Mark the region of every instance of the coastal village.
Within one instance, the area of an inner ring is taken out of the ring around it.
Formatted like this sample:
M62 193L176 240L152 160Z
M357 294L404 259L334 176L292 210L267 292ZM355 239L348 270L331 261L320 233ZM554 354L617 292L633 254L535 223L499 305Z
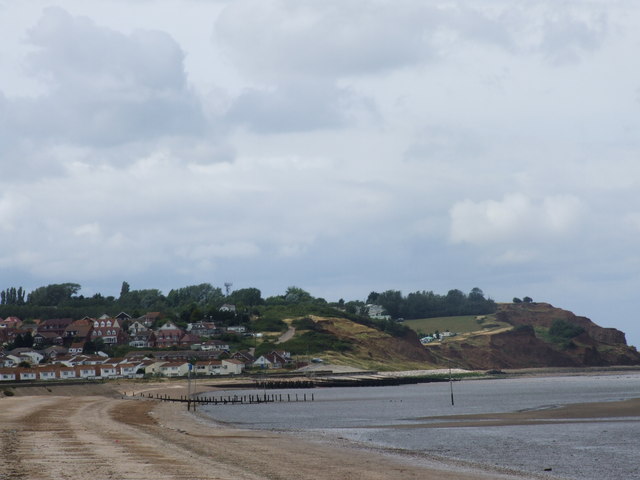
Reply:
M205 376L239 375L247 368L281 368L292 364L291 354L284 351L274 351L254 358L252 350L233 351L228 342L220 339L224 334L251 335L243 325L219 327L212 321L201 321L188 324L184 330L171 321L162 320L159 312L149 312L139 318L133 318L124 311L114 316L103 315L98 318L87 317L77 320L66 318L39 320L27 323L16 317L0 318L0 343L4 346L0 351L0 381L8 382L23 381L80 380L120 378L182 377L190 375ZM123 344L133 348L121 358L111 357L99 349L88 352L87 345L108 347L104 351ZM8 345L18 345L24 343L31 344L7 350L3 349ZM226 304L220 307L231 311L236 307Z

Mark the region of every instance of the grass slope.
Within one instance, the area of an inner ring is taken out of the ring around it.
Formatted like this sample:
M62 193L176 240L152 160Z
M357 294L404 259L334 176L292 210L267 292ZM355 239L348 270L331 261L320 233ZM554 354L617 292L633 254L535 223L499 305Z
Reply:
M505 323L496 321L495 315L486 315L478 316L482 320L478 320L476 315L467 315L465 316L437 317L411 320L406 320L403 324L417 332L426 334L433 333L436 331L443 332L447 331L459 334L479 331L483 332L492 329L505 327L510 325Z

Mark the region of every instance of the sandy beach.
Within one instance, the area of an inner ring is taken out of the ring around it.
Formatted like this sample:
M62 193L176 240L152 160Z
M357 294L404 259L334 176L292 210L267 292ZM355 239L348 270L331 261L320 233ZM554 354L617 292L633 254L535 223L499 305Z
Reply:
M183 404L167 403L130 397L132 393L168 393L172 396L186 395L186 383L139 384L123 382L96 386L16 388L16 396L0 396L0 480L35 479L76 479L80 478L129 480L138 479L293 479L308 480L367 479L412 479L473 480L485 479L522 480L546 477L491 470L479 466L406 455L386 455L349 446L307 442L285 435L216 426L197 413L188 412ZM584 422L599 418L640 416L640 400L607 404L586 404L558 409L486 416L439 419L450 426L488 422L503 424L581 418ZM212 390L208 385L200 385L199 390Z

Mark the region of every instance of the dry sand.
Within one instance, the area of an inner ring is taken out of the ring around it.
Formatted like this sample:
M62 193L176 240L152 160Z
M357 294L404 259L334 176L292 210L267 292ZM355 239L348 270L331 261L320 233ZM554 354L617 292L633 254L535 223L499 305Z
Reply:
M322 480L363 479L415 479L428 480L531 479L540 477L509 472L487 470L483 467L419 457L385 454L351 447L347 444L333 445L308 442L284 435L236 429L212 425L205 417L187 411L183 404L131 398L131 393L169 393L172 397L186 394L185 383L141 384L125 383L91 387L61 387L16 389L17 396L0 397L0 480L79 479L159 479L222 479L226 480L253 479ZM479 416L442 419L453 427L461 423L504 422L513 423L563 418L592 419L618 415L627 417L640 415L640 402L581 405L577 410L565 409L525 412L486 417ZM205 384L198 390L211 390Z

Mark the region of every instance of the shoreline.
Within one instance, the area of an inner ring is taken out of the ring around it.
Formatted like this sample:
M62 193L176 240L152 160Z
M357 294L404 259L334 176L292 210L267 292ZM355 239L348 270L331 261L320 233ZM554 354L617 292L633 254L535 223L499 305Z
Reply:
M128 480L155 478L162 480L179 478L231 480L268 479L333 480L340 478L381 480L386 478L434 480L527 480L557 478L552 472L529 473L419 452L380 448L338 439L305 438L296 434L244 429L220 423L200 412L188 412L185 405L129 396L133 394L150 393L178 397L187 393L187 381L143 382L124 380L91 385L54 385L38 387L15 388L15 396L0 396L0 447L4 454L0 460L0 471L7 472L7 479L53 479L90 476L98 480L113 478ZM595 421L599 418L640 419L640 398L631 401L565 405L559 408L498 414L481 414L425 418L421 425L440 427L523 425L546 421ZM215 382L202 381L197 384L197 392L212 392L219 388ZM546 376L573 375L577 373L564 371L545 372ZM625 369L590 374L628 373L631 369Z

